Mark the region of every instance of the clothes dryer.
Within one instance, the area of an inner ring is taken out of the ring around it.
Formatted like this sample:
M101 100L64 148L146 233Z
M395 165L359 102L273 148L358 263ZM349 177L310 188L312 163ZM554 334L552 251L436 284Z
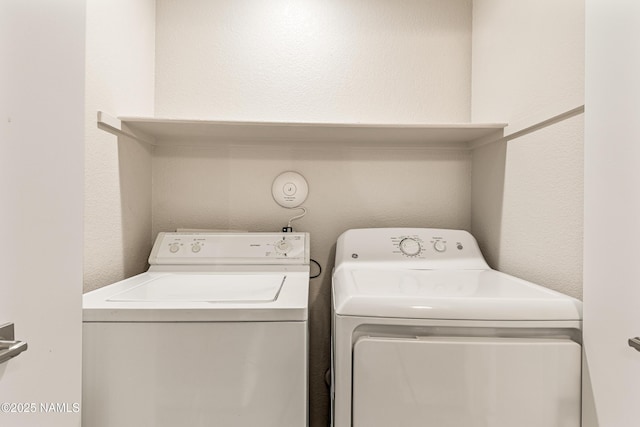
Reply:
M581 415L581 301L489 268L471 234L461 230L389 228L348 230L338 238L333 276L332 348L332 413L334 427L487 427L579 427Z

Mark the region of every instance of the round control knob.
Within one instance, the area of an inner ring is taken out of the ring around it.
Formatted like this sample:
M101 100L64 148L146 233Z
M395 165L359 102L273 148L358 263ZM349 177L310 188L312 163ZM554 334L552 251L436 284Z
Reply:
M437 240L439 241L434 242L434 249L438 252L442 252L446 251L447 248L445 243L443 241Z
M175 253L179 251L180 247L181 246L177 243L172 243L174 244L171 244L169 249L171 253Z
M192 251L193 253L197 253L200 252L201 248L201 245L198 243L194 243L192 246Z
M405 238L400 242L399 247L400 251L405 255L410 256L415 256L420 253L422 249L421 245L419 241L413 238Z
M291 248L291 246L289 242L284 241L280 241L274 246L276 246L276 250L281 253L285 253L289 251Z

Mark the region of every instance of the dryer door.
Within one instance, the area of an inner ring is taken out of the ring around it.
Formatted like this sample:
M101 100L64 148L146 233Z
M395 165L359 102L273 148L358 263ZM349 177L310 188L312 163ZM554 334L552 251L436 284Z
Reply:
M353 393L353 427L417 426L436 427L561 427L580 427L581 346L568 339L544 339L464 337L391 338L363 337L356 342L354 350Z

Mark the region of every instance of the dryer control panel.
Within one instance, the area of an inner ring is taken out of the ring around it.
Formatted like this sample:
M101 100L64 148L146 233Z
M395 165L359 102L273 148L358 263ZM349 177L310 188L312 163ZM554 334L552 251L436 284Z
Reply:
M474 237L466 231L460 230L421 228L381 228L377 229L357 229L349 230L342 234L338 240L336 251L336 267L345 264L375 263L379 265L390 267L390 263L399 263L400 268L433 269L451 268L462 269L484 269L489 268L485 261Z
M149 264L154 265L194 264L203 265L222 265L297 264L309 264L309 233L225 233L213 232L177 233L163 232L159 233L149 258Z
M451 235L451 233L423 233L405 234L401 233L397 236L389 236L393 246L399 249L393 253L399 253L407 257L421 258L426 259L430 252L440 253L444 253L448 251L453 251L455 257L455 251L463 252L468 239L466 235ZM471 252L475 249L472 245L467 252ZM457 230L446 230L447 232L452 231L459 231Z

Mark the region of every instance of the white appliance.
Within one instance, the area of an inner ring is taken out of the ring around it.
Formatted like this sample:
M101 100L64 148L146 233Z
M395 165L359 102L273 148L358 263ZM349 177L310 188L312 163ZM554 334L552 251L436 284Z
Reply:
M338 239L333 277L332 352L332 413L334 427L481 427L580 427L581 347L581 301L491 269L486 263L473 236L461 230L390 228L348 230Z
M128 427L223 426L246 427L252 426L297 427L308 425L308 330L309 234L302 233L160 233L151 252L148 272L85 294L83 300L83 427Z

